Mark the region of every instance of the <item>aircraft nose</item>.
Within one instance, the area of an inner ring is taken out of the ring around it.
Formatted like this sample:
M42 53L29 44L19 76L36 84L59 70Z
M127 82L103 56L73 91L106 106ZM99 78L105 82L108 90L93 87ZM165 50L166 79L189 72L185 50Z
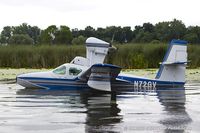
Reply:
M16 81L19 85L19 82L23 79L24 75L25 74L20 74L16 76Z
M18 75L17 78L22 79L36 78L42 78L51 77L51 72L33 72L31 73L27 73Z
M28 75L26 74L20 74L16 76L18 77L16 78L21 78L28 77Z
M29 79L31 76L31 74L19 74L21 75L17 75L16 80L17 84L18 84L24 87L29 88L34 88L35 86L34 85Z

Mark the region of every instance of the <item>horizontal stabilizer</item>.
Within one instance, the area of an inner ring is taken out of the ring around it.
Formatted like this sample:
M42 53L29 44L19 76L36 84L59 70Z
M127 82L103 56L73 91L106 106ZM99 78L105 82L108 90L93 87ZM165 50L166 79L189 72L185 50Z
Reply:
M188 61L186 62L162 62L158 64L167 65L181 65L181 64L185 65L190 62Z
M78 78L83 79L89 80L87 82L88 86L94 89L104 91L111 91L111 85L112 81L115 81L117 77L121 70L122 69L118 66L107 64L94 64L91 68Z

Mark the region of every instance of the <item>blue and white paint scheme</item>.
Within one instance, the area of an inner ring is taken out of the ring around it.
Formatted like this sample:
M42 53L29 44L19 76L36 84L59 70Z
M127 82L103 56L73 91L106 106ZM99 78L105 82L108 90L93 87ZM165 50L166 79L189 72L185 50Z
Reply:
M35 88L58 89L66 89L70 88L79 89L86 88L90 87L96 90L107 91L114 91L115 86L116 87L152 88L154 89L157 87L179 87L184 86L185 82L185 73L187 62L187 42L182 40L172 40L169 44L167 52L163 60L164 61L160 63L160 67L155 79L120 73L121 67L109 64L103 64L104 60L110 49L114 48L108 43L102 40L92 37L91 37L86 40L86 48L87 50L86 57L76 57L69 63L64 64L60 66L53 70L45 72L39 72L23 74L17 76L17 83L27 88Z

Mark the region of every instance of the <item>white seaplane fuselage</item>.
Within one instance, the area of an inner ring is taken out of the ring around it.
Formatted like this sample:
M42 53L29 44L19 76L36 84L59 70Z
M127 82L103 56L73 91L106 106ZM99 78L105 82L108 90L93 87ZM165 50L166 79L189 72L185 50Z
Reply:
M78 77L90 68L88 67L74 64L66 63L57 68L56 69L44 72L38 72L23 74L17 76L17 83L27 88L36 88L55 89L84 89L89 87L87 83L87 80L83 80ZM163 81L155 79L153 79L122 73L120 73L117 77L115 82L112 82L112 86L117 87L121 87L121 86L125 87L146 88L150 88L154 89L159 86L164 87L168 87L183 86L185 82L175 82ZM78 71L79 72L75 73L73 73L69 71L74 69ZM101 76L102 79L105 78Z
M27 88L55 88L59 89L68 87L67 88L71 87L73 88L86 87L87 83L83 82L78 79L79 74L80 75L88 69L88 67L74 64L66 63L57 68L56 69L44 72L37 72L24 74L17 76L17 83ZM69 69L70 70L72 70L75 69L79 72L75 73L70 73Z
M17 83L27 88L34 88L57 89L77 89L92 88L98 90L108 91L112 91L111 87L112 88L119 87L123 87L128 86L126 87L147 88L151 88L155 89L157 87L177 87L184 86L185 82L185 69L187 62L187 51L186 42L177 40L172 41L170 45L163 61L160 66L160 68L154 80L153 79L127 74L120 73L121 68L117 66L109 64L103 64L104 59L107 54L109 47L109 43L103 41L95 38L90 38L86 41L87 47L87 58L81 57L76 57L71 63L67 63L60 66L53 70L45 72L38 72L23 74L17 76Z

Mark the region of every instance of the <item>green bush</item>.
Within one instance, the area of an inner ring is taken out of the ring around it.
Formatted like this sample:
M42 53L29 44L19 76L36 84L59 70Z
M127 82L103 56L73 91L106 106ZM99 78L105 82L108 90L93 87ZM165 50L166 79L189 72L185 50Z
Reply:
M188 53L188 60L191 62L187 65L191 68L195 68L200 67L200 54L199 56L200 52L200 46L196 45L189 45L188 50L189 55Z
M16 34L12 36L11 36L9 40L9 44L13 44L17 45L15 44L20 45L18 44L24 45L28 44L29 45L34 43L34 41L29 35L25 34Z
M72 44L79 45L83 45L85 43L86 39L84 36L81 35L77 37L72 40Z
M153 40L149 43L154 44L159 44L162 43L158 40Z

